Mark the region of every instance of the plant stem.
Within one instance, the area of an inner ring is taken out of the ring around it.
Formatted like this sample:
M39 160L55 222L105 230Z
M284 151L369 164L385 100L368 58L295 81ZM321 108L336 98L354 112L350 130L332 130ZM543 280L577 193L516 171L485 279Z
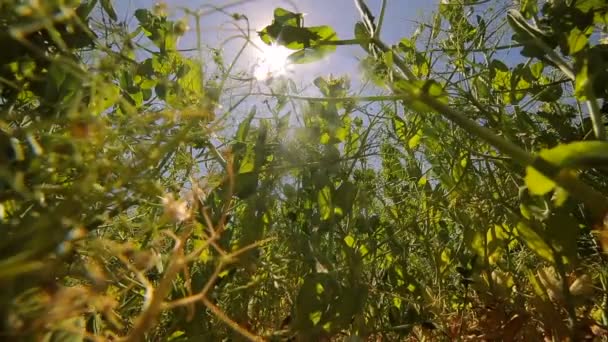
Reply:
M562 172L563 170L540 157L531 154L510 141L500 137L491 130L482 126L470 119L464 114L441 102L435 98L423 92L409 89L403 90L406 99L412 101L420 101L460 127L469 133L483 140L503 153L511 157L522 166L530 166L568 191L571 195L587 205L597 220L602 219L608 212L608 199L600 193L568 172ZM393 64L410 80L416 80L416 78L403 59L393 54ZM384 52L390 51L389 47L378 39L372 41Z

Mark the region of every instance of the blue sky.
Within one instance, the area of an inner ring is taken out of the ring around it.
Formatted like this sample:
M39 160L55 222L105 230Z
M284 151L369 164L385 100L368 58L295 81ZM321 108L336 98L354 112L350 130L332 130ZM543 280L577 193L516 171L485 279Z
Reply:
M353 38L353 27L360 17L352 0L252 0L243 4L231 7L226 11L248 15L252 29L258 30L271 23L274 8L280 7L305 13L305 26L330 25L335 29L340 39ZM436 8L438 0L388 0L384 28L381 37L388 43L394 43L405 37L411 36L416 26L413 21L428 19L432 10ZM357 57L363 56L363 51L359 46L339 47L337 52L322 61L309 65L293 67L291 77L302 83L308 83L316 77L331 72L336 75L349 74L352 78L357 79ZM234 33L231 19L226 14L214 13L204 17L202 24L203 43L211 47L220 47L222 41ZM193 9L203 8L209 10L205 5L214 5L219 7L231 4L236 0L197 1L191 0L174 0L165 2L171 10L171 14L178 18L183 15L182 7ZM152 0L121 0L115 2L118 12L127 20L136 8L150 8L158 1ZM240 64L244 67L255 63L256 59L261 58L255 49L248 49ZM239 42L234 41L230 44L223 45L226 59L234 55ZM194 33L192 32L180 42L180 48L194 48ZM367 0L367 4L376 15L379 11L381 0Z

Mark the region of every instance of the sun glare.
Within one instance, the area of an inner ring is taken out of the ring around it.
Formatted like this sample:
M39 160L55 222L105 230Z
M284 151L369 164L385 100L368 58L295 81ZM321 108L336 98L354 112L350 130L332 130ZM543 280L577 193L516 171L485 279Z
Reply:
M283 75L287 72L289 67L288 62L288 56L294 52L282 46L272 44L274 45L267 45L263 43L259 45L260 49L258 50L259 58L254 71L254 77L259 80L266 80L273 77Z

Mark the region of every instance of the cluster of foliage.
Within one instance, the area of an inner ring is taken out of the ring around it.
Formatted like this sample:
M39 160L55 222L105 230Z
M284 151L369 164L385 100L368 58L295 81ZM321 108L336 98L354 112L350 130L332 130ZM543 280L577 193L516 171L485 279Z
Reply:
M608 186L605 111L600 102L608 99L608 5L602 0L505 1L488 6L486 1L442 1L431 23L421 23L415 33L390 47L381 40L385 1L377 20L361 0L354 1L362 15L351 40L340 40L331 26L305 26L302 14L276 8L273 22L258 33L264 44L280 44L292 50L291 63L311 63L348 44L360 45L367 55L360 66L380 95L361 96L351 89L348 77L318 77L314 82L319 97L300 96L296 84L284 75L260 84L236 67L243 50L253 43L248 31L242 30L243 47L233 61L225 62L220 49L204 49L199 30L208 12L183 10L184 19L175 20L164 5L134 11L135 23L121 22L110 0L64 0L36 1L0 0L0 235L0 337L12 340L88 341L343 340L570 340L599 339L608 337L608 226ZM195 24L197 48L180 51L178 41ZM246 15L231 14L231 21L248 25ZM253 97L256 92L268 96L262 101Z

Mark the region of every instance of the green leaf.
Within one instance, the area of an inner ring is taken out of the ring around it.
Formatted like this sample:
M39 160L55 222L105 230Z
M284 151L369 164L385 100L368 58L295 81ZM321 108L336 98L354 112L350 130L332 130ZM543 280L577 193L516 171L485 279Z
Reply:
M305 64L318 61L322 59L336 50L336 46L318 46L311 48L305 48L293 53L288 56L288 62L295 64Z
M89 107L90 111L94 114L100 114L112 106L116 104L120 96L120 89L117 85L110 83L100 82L97 84L96 93L92 98Z
M569 55L573 55L582 50L586 47L588 40L587 35L582 31L575 27L570 32L568 37Z
M451 252L449 248L445 248L440 255L439 261L440 267L440 272L442 273L451 265L452 261Z
M340 298L333 297L338 295L340 290L338 283L326 273L316 273L307 275L304 279L295 302L295 315L294 328L310 333L312 329L317 331L321 329L318 325L326 323L330 317L327 317L335 306L335 300Z
M415 135L411 138L408 141L408 148L411 149L415 149L420 143L422 139L423 135L423 132L420 128Z
M234 194L242 199L249 197L255 193L257 189L258 183L259 174L256 172L249 172L245 173L241 173L236 175L234 181ZM226 186L225 190L229 190Z
M478 76L473 79L473 85L476 91L479 98L486 98L490 96L490 90L487 81L482 77Z
M295 13L279 7L274 10L274 22L287 26L300 27L302 26L303 15L300 13Z
M563 94L563 89L561 85L557 84L553 85L543 86L542 88L536 95L539 101L546 102L548 103L555 102L561 98Z
M322 311L316 311L309 314L309 318L313 325L314 326L318 325L319 321L320 322L322 315Z
M236 136L236 141L239 142L245 143L250 129L251 123L257 112L257 107L253 106L248 115L243 121L239 124Z
M544 149L540 151L539 156L551 163L561 168L569 168L590 167L604 165L608 165L608 143L600 141L580 141L568 144L562 144L550 149ZM556 184L550 179L546 177L529 165L526 170L525 182L531 194L538 195L542 195L546 194L555 188Z
M191 101L203 99L204 95L203 82L200 66L196 60L190 59L183 59L184 66L183 67L186 72L178 78L178 83L183 91L183 95L192 98Z
M318 203L322 221L323 220L329 220L333 212L332 207L332 203L331 190L329 186L326 186L318 192Z
M101 0L101 5L103 9L113 21L116 21L117 19L117 15L113 7L112 2L111 0Z
M436 39L441 31L442 18L441 13L439 13L439 12L435 14L433 22L432 32L431 37L432 39Z
M555 191L553 195L552 200L554 204L556 207L560 207L565 204L569 196L568 192L564 189L560 187L556 187Z
M245 173L253 172L255 168L255 154L253 146L249 146L246 151L245 155L243 158L240 162L238 173L240 174Z
M555 47L556 43L550 40L550 37L543 31L527 22L523 15L518 11L510 8L507 15L507 21L515 33L514 39L524 45L524 47L521 53L523 56L534 57L541 59L544 58L545 53L541 47L541 44L548 45L551 49Z
M570 262L577 258L577 243L580 233L578 222L573 217L563 210L554 213L547 219L546 223L547 229L546 236L551 239L552 244L556 251L558 252Z
M537 0L522 0L520 3L520 10L525 19L529 19L533 18L538 12L538 5Z
M60 93L61 87L66 79L67 74L59 62L53 62L49 68L46 75L45 86L45 99L49 102L55 102Z
M494 264L499 261L500 257L504 254L506 244L509 236L506 226L494 225L484 232L471 229L467 229L464 234L465 242L472 252L486 260L486 253L489 263Z
M526 223L522 221L523 222L518 223L516 231L519 238L523 242L533 251L542 258L552 263L555 261L551 248L543 238L533 229Z
M397 136L404 144L408 142L407 135L407 129L405 121L397 115L393 115L392 120L393 130Z
M445 104L448 104L448 98L442 86L434 80L428 80L424 81L420 80L413 81L401 80L394 83L395 91L401 91L411 97L405 104L415 111L423 113L432 112L433 110L418 99L419 96L424 94L433 98Z
M147 37L160 49L161 55L166 56L168 55L173 56L177 56L174 54L167 53L169 52L175 51L178 37L174 31L174 26L173 22L167 20L166 16L158 16L145 9L137 9L134 15L137 18Z
M76 14L82 19L85 19L89 17L89 15L94 8L97 3L97 0L91 0L87 1L84 1L80 4L76 10Z
M430 64L426 58L423 53L416 52L415 55L415 63L413 66L412 70L417 77L422 78L427 78L430 72Z
M542 62L538 62L531 64L529 68L530 68L531 75L536 79L538 79L542 76L542 72L544 69L544 63Z
M352 249L355 244L355 238L353 236L349 235L347 235L344 239L345 244Z
M392 51L387 51L387 52L383 54L383 58L385 65L389 68L393 68L394 63Z
M172 341L177 339L182 336L186 334L185 333L183 330L178 330L174 332L168 337L168 341Z
M337 208L340 208L342 212L341 216L344 216L351 212L357 193L358 189L356 185L352 182L346 181L337 188L335 193L334 204Z
M335 51L336 45L325 45L321 43L333 40L337 40L336 32L329 26L302 27L302 13L294 13L281 8L276 8L274 14L274 18L272 24L267 26L257 33L261 40L268 45L277 43L284 46L289 49L298 50L289 56L288 59L291 63L300 64L308 63L316 61Z
M370 39L370 35L367 29L363 23L359 21L355 25L354 33L355 37L359 42L359 44L365 51L369 52L370 46L368 42L366 41Z
M589 64L587 58L581 64L576 74L575 83L575 94L578 99L582 101L587 100L587 93L589 88L592 84L591 76L589 72Z

